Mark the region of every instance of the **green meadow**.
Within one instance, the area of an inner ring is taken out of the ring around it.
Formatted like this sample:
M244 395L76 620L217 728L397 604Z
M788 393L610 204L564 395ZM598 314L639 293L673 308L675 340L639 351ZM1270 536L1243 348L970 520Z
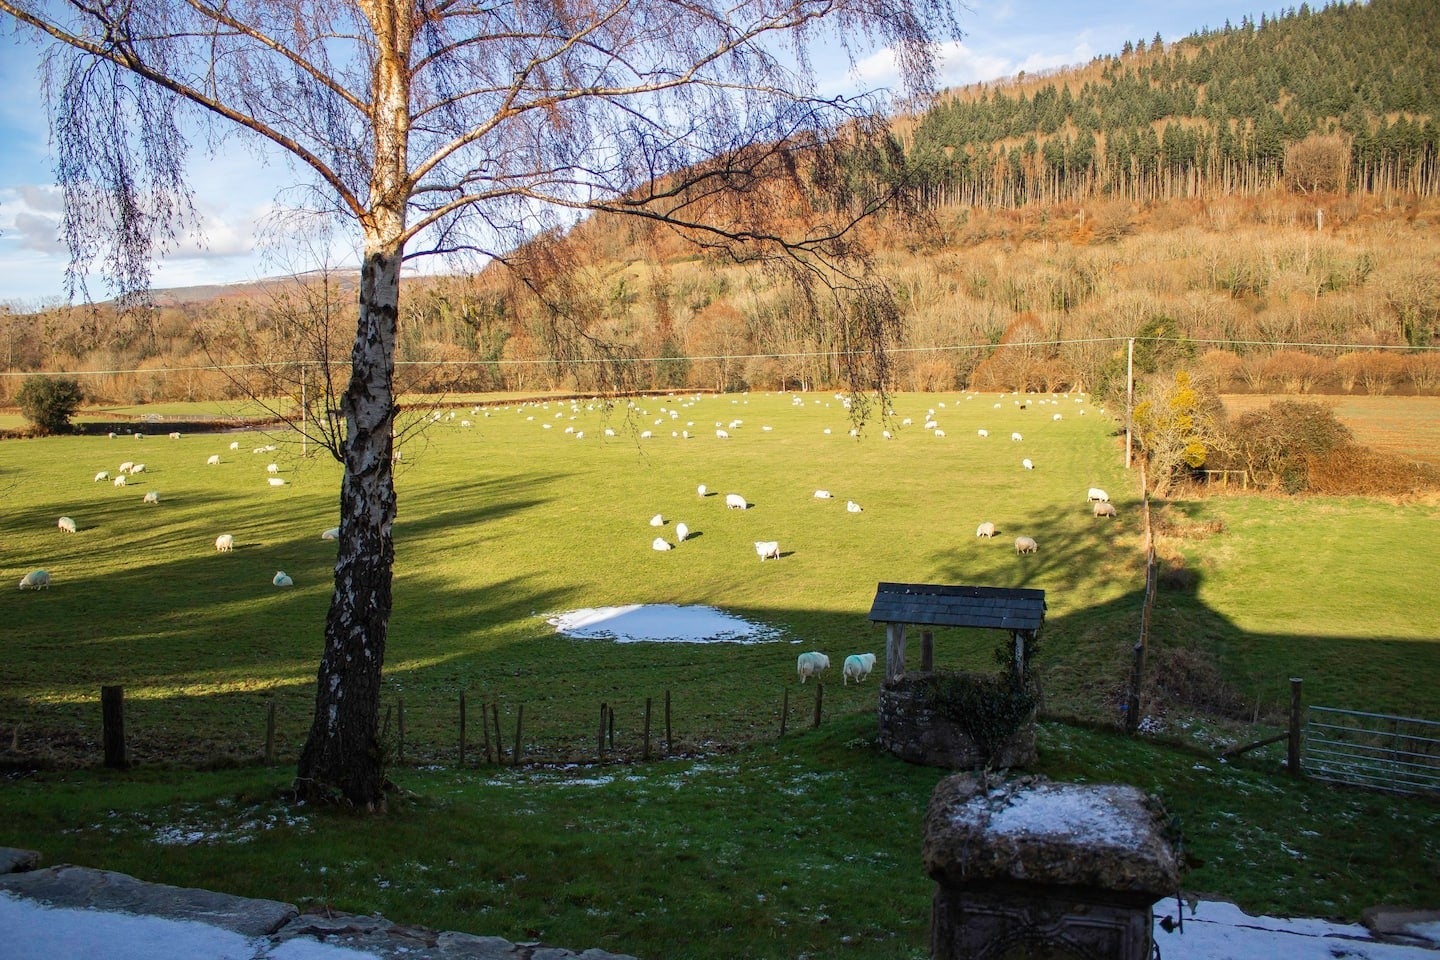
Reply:
M1269 731L1298 676L1311 703L1440 719L1436 658L1440 510L1431 504L1225 496L1167 504L1160 549L1188 574L1160 590L1150 637L1156 671L1203 660L1262 723L1254 729L1156 702L1156 737L1133 741L1103 731L1114 722L1139 624L1143 581L1138 493L1113 422L1085 398L902 393L856 437L841 399L816 393L654 397L633 401L456 406L406 417L400 447L394 602L383 695L395 782L409 793L381 821L288 811L275 799L307 729L335 547L319 533L337 522L338 466L282 431L202 434L68 437L0 442L0 605L7 655L0 669L0 754L18 774L0 792L0 843L46 847L47 856L145 876L388 916L399 921L652 956L791 956L848 949L857 957L922 957L929 886L919 871L919 817L941 771L905 766L873 748L875 692L884 667L884 633L865 619L879 580L1044 588L1049 607L1039 655L1046 700L1039 769L1056 777L1135 782L1166 797L1198 859L1186 885L1257 908L1351 918L1376 901L1440 903L1435 806L1277 777L1275 747L1224 765L1205 752ZM611 642L558 636L546 618L569 610L636 603L705 604L770 628L774 639L756 643ZM124 685L130 750L140 770L124 775L74 768L98 763L100 686ZM938 630L938 664L989 670L1000 635ZM485 765L480 705L495 711L507 756L521 715L522 769ZM811 730L815 685L796 682L795 654L812 648L830 654L820 729ZM663 703L671 699L671 757L640 764L645 701L653 702L652 752L663 753ZM864 685L841 684L842 657L871 650L881 659ZM594 766L600 703L615 709L615 750ZM269 703L276 703L278 768L259 767ZM124 489L92 479L127 459L147 465ZM1089 486L1108 489L1120 516L1097 521L1085 500ZM720 931L677 954L672 932L680 926ZM18 592L13 585L35 567L52 573L50 590ZM693 533L671 551L650 549L680 521ZM459 766L459 700L469 704L466 765ZM778 540L782 558L760 562L755 540ZM1016 556L1017 535L1036 538L1038 555ZM400 703L406 722L404 763L397 754ZM726 510L725 494L742 494L750 509ZM974 537L986 519L1001 531L993 541ZM169 842L175 823L201 839ZM235 537L232 553L213 549L220 533ZM784 702L790 734L777 740ZM270 585L283 569L296 587Z

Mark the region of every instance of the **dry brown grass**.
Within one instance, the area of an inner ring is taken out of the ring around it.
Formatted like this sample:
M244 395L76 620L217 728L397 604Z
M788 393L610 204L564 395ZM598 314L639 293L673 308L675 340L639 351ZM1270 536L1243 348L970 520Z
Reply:
M1353 431L1357 443L1377 452L1440 466L1440 396L1387 396L1356 395L1306 398L1333 405L1336 417ZM1266 406L1277 400L1295 398L1268 394L1229 394L1222 397L1227 415L1231 417Z

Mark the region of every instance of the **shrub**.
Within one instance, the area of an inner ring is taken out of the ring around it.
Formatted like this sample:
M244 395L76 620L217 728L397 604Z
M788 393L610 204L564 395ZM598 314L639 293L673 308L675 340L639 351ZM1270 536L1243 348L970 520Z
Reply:
M1314 402L1282 400L1260 409L1250 411L1232 420L1229 427L1230 444L1254 477L1266 472L1288 492L1295 493L1308 489L1309 466L1312 461L1353 444L1353 434L1336 416L1330 407Z
M84 398L78 382L72 379L38 376L27 379L15 396L22 413L40 433L62 433L71 431L70 419Z
M1039 689L1030 677L1017 684L1009 673L983 674L944 671L923 678L925 698L936 713L955 723L974 743L987 766L1003 752L1007 742L1033 719L1040 703Z

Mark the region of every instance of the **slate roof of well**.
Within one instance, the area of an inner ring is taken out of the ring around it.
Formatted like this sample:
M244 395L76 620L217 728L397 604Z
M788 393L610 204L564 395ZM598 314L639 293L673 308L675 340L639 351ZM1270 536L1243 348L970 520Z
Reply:
M1032 631L1040 629L1046 608L1044 591L1037 589L880 582L868 619L876 622L942 626L974 627Z

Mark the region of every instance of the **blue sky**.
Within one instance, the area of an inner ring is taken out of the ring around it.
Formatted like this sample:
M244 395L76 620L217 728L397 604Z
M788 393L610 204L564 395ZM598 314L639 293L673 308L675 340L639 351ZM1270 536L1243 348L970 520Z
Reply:
M973 0L959 11L964 39L941 50L942 84L955 85L1088 61L1099 54L1117 53L1127 40L1151 39L1158 31L1167 41L1262 12L1237 0L1114 0L1098 3L1075 0ZM0 36L0 88L10 93L0 103L0 302L24 309L62 300L67 253L58 238L59 196L53 184L46 114L37 70L38 50L18 40L9 23ZM257 226L274 209L281 188L293 181L283 160L262 164L249 153L232 145L230 154L213 157L196 152L190 175L203 228L154 269L153 282L157 288L250 280L284 271L262 255ZM848 75L843 64L830 68L817 52L818 84L827 91L885 86L890 74L887 59L880 55L860 65L859 76ZM104 293L102 284L94 283L91 291Z

